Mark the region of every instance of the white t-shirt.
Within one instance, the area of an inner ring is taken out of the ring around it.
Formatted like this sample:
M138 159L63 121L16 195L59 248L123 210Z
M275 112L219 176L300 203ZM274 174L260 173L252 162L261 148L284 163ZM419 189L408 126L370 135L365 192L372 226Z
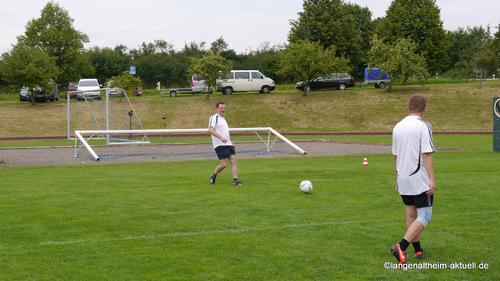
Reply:
M232 146L232 143L230 139L229 128L227 123L224 117L219 115L216 113L210 117L209 123L209 127L213 127L217 133L227 140L226 144L223 142L218 138L212 135L212 140L214 149L219 146Z
M423 161L422 153L431 153L435 152L432 136L432 128L430 124L424 121L418 116L407 116L394 127L392 138L392 153L397 156L396 166L399 191L401 195L417 195L429 190L429 177Z

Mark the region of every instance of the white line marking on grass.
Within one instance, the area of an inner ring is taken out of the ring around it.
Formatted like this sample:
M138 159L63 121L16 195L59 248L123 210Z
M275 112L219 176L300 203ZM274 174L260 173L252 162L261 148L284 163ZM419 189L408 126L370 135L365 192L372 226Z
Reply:
M237 229L216 230L210 231L190 232L170 233L153 235L131 236L120 238L103 239L85 240L81 239L77 240L63 241L52 241L42 242L38 245L42 246L45 245L66 245L84 243L114 242L120 241L139 240L145 239L146 240L152 240L161 238L174 237L179 237L196 236L216 234L238 233L269 230L275 229L298 228L319 226L332 225L338 225L356 223L367 222L369 221L343 221L339 222L328 222L318 223L298 224L294 224L279 226L260 227Z
M499 213L500 211L500 210L490 210L490 211L472 212L468 212L461 214L446 214L438 215L436 216L449 217L461 216L468 215L484 215L488 214Z
M114 191L119 190L115 189L111 188L112 189L95 189L83 190L65 191L57 192L59 191L50 192L30 193L26 193L22 195L28 197L31 197L42 196L57 195L76 194L74 195L89 193L100 193ZM123 189L119 189L120 192L121 191L139 191L143 190L148 191L153 191L159 188L155 187L137 187L139 188Z
M273 230L277 229L298 228L333 225L339 225L357 223L370 223L374 220L351 220L349 221L337 221L301 224L290 224L279 226L258 227L254 227L238 229L231 229L193 232L178 232L152 235L130 236L120 238L98 239L94 239L86 240L82 239L65 241L50 241L42 242L33 246L67 245L86 243L96 243L115 242L135 240L151 240L172 237L184 237L217 234L239 233L257 231ZM474 215L484 215L500 213L500 210L488 210L490 211L468 212L460 214L443 214L438 216L447 217L467 216ZM27 246L25 245L12 245L10 246L0 246L0 249L22 248Z

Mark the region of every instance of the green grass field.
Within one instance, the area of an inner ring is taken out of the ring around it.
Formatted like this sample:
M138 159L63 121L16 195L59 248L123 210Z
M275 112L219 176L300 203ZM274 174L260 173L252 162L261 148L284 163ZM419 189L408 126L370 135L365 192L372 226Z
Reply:
M401 239L405 231L404 206L394 188L395 179L392 155L368 155L369 167L362 167L363 156L277 158L273 159L241 159L239 163L240 179L247 185L240 187L232 186L229 170L218 176L216 187L208 185L208 177L217 164L217 160L151 163L29 167L0 167L0 234L0 280L402 280L500 280L498 245L500 232L499 153L492 152L492 135L435 135L435 146L460 148L464 150L439 152L434 155L437 189L432 221L422 235L422 245L426 252L426 259L421 262L409 257L409 263L432 266L476 265L476 269L384 269L396 260L390 253L390 248ZM389 136L339 136L340 140L390 143ZM298 186L303 179L310 179L315 186L310 194L301 193ZM488 264L489 269L478 269L483 264ZM407 255L413 257L411 245Z

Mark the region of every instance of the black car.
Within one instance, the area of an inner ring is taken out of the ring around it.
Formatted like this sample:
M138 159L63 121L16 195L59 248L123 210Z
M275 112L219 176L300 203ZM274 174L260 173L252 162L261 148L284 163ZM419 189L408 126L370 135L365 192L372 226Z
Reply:
M56 100L57 102L59 99L59 91L57 86L54 81L49 82L51 83L54 87L52 91L48 91L45 89L39 86L34 87L31 91L28 87L22 87L20 90L20 101L30 101L30 94L33 93L36 101L40 102L41 101L45 101L47 100L52 101Z
M35 87L33 90L35 98L35 101L47 101L45 100L54 101L58 101L59 99L59 91L57 86L55 86L55 88L51 91L49 91L43 88L39 87Z
M70 92L79 90L78 89L78 81L69 81L67 91L65 96L66 100L68 98L74 99L78 96L77 95L76 93L70 93Z
M335 89L344 90L349 87L354 87L355 85L354 78L350 74L346 73L331 73L325 78L319 77L311 81L308 88L308 91L322 89L328 89L332 88ZM306 82L297 82L295 88L303 91L306 84Z

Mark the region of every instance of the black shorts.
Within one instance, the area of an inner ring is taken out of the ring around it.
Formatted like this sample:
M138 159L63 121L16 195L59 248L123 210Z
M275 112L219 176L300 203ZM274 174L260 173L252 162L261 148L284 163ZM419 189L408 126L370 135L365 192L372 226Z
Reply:
M415 205L416 208L431 207L433 204L433 195L428 195L424 192L418 195L401 195L402 201L403 201L405 205Z
M233 146L219 146L215 148L215 149L218 159L225 159L229 158L230 155L235 155L235 147Z

